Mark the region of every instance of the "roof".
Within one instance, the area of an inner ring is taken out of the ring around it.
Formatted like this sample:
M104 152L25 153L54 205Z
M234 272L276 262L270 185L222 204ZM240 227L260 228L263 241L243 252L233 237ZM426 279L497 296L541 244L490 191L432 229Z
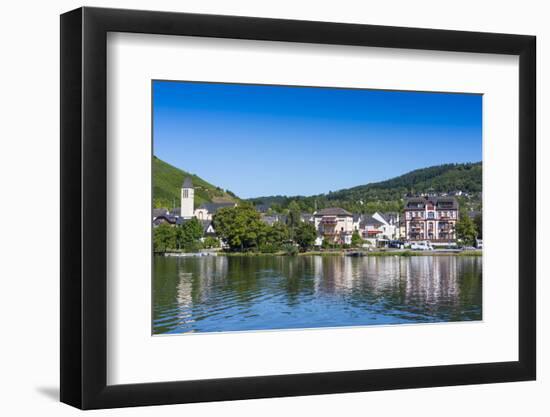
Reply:
M279 221L279 219L277 215L262 215L261 218L262 221L270 226Z
M327 208L319 210L313 214L316 216L347 216L352 217L353 215L349 212L348 211L341 208L335 207L331 208Z
M448 209L458 209L458 202L456 198L451 196L440 196L436 197L411 197L406 199L405 207L409 209L423 209L428 202L434 205L439 209L441 208ZM421 207L415 207L419 205Z
M168 213L168 209L164 208L154 208L152 211L152 217L155 218L161 216L167 215Z
M360 226L360 227L364 228L367 226L371 226L378 227L384 225L384 223L383 223L371 216L367 216L361 221Z
M175 222L176 222L177 225L182 225L196 218L192 217L189 218L177 217ZM207 230L208 226L213 223L209 220L199 220L200 223L203 228L203 232Z
M389 224L389 219L384 213L378 212L374 214L379 214L377 215L381 217L379 218L382 218L385 222Z
M183 180L182 188L193 188L193 184L191 178L189 177L185 177L184 182Z
M204 203L200 205L198 209L204 209L208 211L208 213L214 214L218 210L222 208L229 207L235 207L236 204L232 202L224 202L220 203Z
M257 204L254 206L256 210L257 211L261 213L264 213L268 211L270 207L269 205L265 204Z
M383 218L386 219L387 222L391 224L397 222L399 218L399 214L395 212L385 212L387 213L382 213Z
M458 209L458 202L456 198L452 197L438 197L435 202L436 203L438 208L442 208L441 206L447 206L443 208L453 209Z
M406 201L405 207L408 208L423 208L427 201L426 198L422 197L410 197L412 198L407 198Z
M301 220L305 222L308 222L313 221L314 215L309 213L301 213L300 216Z
M212 221L210 220L203 220L202 219L201 224L203 228L203 232L204 234L208 234L208 229L212 224L212 228L213 228Z
M162 215L153 219L153 224L157 226L163 223L164 222L171 224L177 224L178 218L168 215Z

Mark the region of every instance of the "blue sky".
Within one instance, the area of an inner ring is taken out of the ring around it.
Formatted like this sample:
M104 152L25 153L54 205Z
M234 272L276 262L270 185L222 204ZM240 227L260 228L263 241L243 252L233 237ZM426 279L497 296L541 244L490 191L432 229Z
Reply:
M243 198L271 195L311 195L388 179L419 168L446 163L475 162L482 160L482 96L478 95L325 88L153 81L153 137L154 155L171 164L199 176L215 185L232 191Z

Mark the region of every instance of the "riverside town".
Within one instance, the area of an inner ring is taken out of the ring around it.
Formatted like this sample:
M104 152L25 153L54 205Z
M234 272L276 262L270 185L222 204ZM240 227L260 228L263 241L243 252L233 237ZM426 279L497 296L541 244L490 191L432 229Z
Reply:
M481 234L482 215L480 210L461 210L459 200L471 201L470 194L459 190L438 193L428 192L415 195L403 195L400 209L395 211L353 212L337 206L329 206L309 212L303 212L299 200L291 200L284 209L280 204L236 200L232 201L205 202L197 206L195 202L195 187L191 178L186 176L180 188L180 206L171 208L161 207L153 209L152 220L154 231L154 249L156 253L185 256L190 253L201 255L212 255L220 252L253 254L258 253L295 254L315 252L322 253L345 253L355 256L372 253L412 254L408 251L454 253L481 254L482 243Z

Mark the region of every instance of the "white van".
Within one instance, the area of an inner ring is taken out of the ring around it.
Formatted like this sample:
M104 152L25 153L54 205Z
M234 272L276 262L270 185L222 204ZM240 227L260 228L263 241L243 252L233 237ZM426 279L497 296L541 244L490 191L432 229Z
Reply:
M411 245L411 249L414 250L433 250L433 248L430 243L429 241L420 241L418 242L412 242Z

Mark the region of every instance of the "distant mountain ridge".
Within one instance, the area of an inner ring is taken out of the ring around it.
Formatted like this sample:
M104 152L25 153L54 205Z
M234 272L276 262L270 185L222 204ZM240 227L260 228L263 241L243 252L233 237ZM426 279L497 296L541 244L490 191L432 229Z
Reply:
M401 211L403 206L403 196L408 195L416 195L424 193L435 193L439 194L457 191L468 193L469 197L459 197L461 204L466 204L470 210L478 210L481 206L482 176L482 162L470 163L445 164L418 169L387 180L311 196L266 196L246 199L253 204L272 208L276 211L286 210L292 201L296 202L302 211L309 212L328 207L340 207L352 212L361 213L371 213L377 211ZM188 176L192 179L195 189L195 207L206 202L237 202L241 200L233 193L211 184L198 176L175 167L161 160L155 156L153 160L153 207L171 208L180 206L180 191L184 178Z
M163 161L157 157L153 155L153 206L156 208L167 208L169 209L180 206L180 192L183 182L186 177L191 177L195 191L195 208L203 203L216 202L235 202L239 200L233 193L211 184L198 176L175 167Z
M249 199L253 204L271 205L287 207L291 200L297 201L303 210L313 210L326 207L337 206L356 212L370 212L379 210L396 211L401 210L402 200L405 195L416 195L424 193L435 193L440 194L458 191L470 194L469 199L473 201L473 205L480 205L480 193L482 189L482 162L469 163L445 164L418 169L384 181L362 185L327 193L310 196L266 196Z
M469 193L477 193L482 191L482 162L477 163L447 164L418 169L394 178L383 181L354 187L337 191L329 194L333 198L349 198L349 196L360 194L365 194L372 190L394 190L402 195L405 193L415 194L431 192L442 193L446 193L458 190Z

